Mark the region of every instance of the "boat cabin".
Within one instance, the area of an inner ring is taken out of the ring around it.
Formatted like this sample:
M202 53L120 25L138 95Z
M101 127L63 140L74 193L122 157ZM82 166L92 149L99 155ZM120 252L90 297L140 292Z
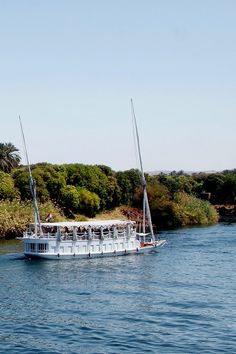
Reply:
M35 232L35 224L30 224L28 230L24 234L24 238L51 239L55 239L59 241L68 240L102 240L108 238L113 238L134 236L136 233L135 222L130 220L126 221L118 220L106 220L102 221L71 222L45 223L41 223L41 231L37 224L37 231Z

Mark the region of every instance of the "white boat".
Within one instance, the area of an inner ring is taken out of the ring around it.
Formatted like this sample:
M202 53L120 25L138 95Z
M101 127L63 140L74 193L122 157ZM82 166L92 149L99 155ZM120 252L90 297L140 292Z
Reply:
M88 258L110 256L115 256L147 252L158 246L162 246L165 242L160 240L153 243L150 239L150 243L144 243L138 239L136 231L136 222L128 220L96 220L98 221L75 222L63 222L41 223L41 232L35 231L35 225L31 224L28 230L23 234L24 248L24 253L27 258L33 258L56 259L61 258L65 259L74 258Z
M108 256L115 256L139 253L149 252L160 246L164 246L165 240L156 240L152 227L151 216L146 188L146 183L142 165L137 125L132 102L131 102L132 108L137 140L141 170L141 178L144 196L143 203L143 233L137 233L137 225L135 221L127 220L100 220L80 222L53 222L41 223L37 203L35 184L33 180L21 121L20 122L25 151L29 173L29 180L31 192L34 204L34 224L30 224L28 230L23 233L24 253L27 258L60 259L101 257ZM145 223L146 213L147 212L150 233L145 232L146 227Z

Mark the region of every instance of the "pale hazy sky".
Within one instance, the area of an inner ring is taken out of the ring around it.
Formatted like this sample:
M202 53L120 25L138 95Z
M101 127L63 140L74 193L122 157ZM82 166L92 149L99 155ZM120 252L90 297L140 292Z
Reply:
M22 150L22 143L18 119L19 113L22 117L31 163L46 161L53 163L79 162L87 164L105 164L116 170L125 170L136 166L129 99L133 97L139 128L144 167L145 171L162 170L216 170L236 168L236 1L232 0L13 0L0 0L0 142L12 142Z

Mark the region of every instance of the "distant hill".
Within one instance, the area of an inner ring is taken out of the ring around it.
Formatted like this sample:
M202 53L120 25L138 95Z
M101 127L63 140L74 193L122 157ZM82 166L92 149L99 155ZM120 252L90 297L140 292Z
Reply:
M158 175L163 173L164 174L170 174L174 172L177 174L184 174L191 175L197 173L207 173L205 174L217 173L221 171L210 170L208 171L186 171L182 170L178 171L159 170L156 171L152 171L146 172L150 175L153 176Z

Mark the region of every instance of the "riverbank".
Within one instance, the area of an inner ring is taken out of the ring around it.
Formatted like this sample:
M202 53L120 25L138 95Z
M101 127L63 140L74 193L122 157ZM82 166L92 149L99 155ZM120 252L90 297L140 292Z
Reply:
M183 226L216 224L218 220L218 215L216 209L207 202L195 198L184 195L178 201L178 202L159 205L152 202L153 208L152 212L153 216L153 223L154 229L170 229ZM34 218L33 213L32 202L6 201L0 201L0 239L5 239L9 240L21 236L31 222L32 224ZM143 213L141 209L127 206L121 206L115 208L112 210L97 214L96 219L106 220L107 219L117 219L126 220L128 219L136 221L138 229L141 229L143 217ZM53 218L52 221L71 221L71 219L66 218L61 209L56 206L51 202L47 202L45 203L39 203L39 211L42 221L45 221L48 213L51 213ZM77 214L73 220L79 221L90 220L95 220L93 219L89 219L82 215Z

